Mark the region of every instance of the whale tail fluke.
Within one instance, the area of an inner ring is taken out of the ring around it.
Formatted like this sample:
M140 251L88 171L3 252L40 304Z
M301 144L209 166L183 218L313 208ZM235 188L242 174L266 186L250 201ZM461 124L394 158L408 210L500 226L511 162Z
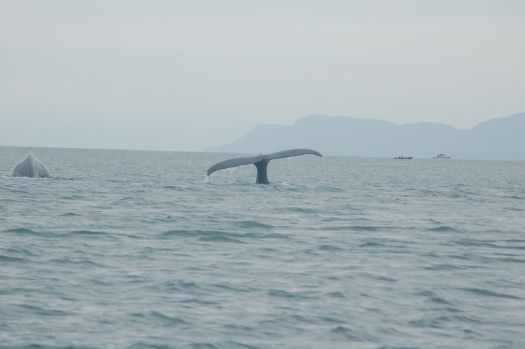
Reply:
M257 175L256 184L268 184L267 166L270 160L303 155L310 154L319 156L323 155L315 150L307 149L291 149L287 150L265 155L261 154L257 156L247 157L242 157L230 159L220 162L210 167L207 172L208 176L217 171L233 167L252 164L256 166L257 170Z

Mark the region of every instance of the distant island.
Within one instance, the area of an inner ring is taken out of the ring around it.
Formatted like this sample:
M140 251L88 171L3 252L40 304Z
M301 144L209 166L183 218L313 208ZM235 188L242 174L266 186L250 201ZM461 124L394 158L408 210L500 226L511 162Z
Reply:
M457 159L525 160L525 112L506 117L491 119L470 129L459 129L448 125L428 122L398 125L388 121L347 117L334 117L322 115L310 115L302 118L292 125L259 125L238 140L230 144L208 148L206 151L236 153L267 153L281 149L307 147L314 148L327 155L349 156L386 157L392 158L399 154L411 155L415 158L430 158L443 153Z

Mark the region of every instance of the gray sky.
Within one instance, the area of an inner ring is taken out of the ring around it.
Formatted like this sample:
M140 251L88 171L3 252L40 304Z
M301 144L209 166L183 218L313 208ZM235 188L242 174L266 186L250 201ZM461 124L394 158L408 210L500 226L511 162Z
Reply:
M499 0L321 0L317 1L297 0L61 0L0 0L0 145L9 145L194 150L233 141L259 123L292 123L303 115L318 113L390 120L397 123L425 121L443 122L459 127L470 127L487 119L525 111L525 1Z

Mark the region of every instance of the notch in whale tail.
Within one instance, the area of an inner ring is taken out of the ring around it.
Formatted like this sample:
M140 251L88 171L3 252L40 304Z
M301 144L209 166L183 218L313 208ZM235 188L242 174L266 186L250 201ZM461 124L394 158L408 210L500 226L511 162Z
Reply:
M269 184L267 172L267 167L270 160L303 155L310 154L319 156L323 155L315 150L307 149L291 149L287 150L265 155L261 154L257 156L235 158L226 160L218 163L209 168L207 172L208 176L217 171L233 167L252 164L256 166L257 170L257 175L256 184Z

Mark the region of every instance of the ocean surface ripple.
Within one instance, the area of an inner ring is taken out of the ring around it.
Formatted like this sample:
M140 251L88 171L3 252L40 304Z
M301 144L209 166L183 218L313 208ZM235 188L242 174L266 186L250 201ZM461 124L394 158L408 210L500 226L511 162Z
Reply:
M0 147L0 348L130 348L384 348L525 348L525 162L369 159L365 158L303 157L271 162L269 169L271 185L254 185L255 168L247 167L216 173L210 181L205 179L206 168L229 155L204 153L46 149L33 150L57 177L46 179L13 178L8 175L13 165L24 156L25 149Z

